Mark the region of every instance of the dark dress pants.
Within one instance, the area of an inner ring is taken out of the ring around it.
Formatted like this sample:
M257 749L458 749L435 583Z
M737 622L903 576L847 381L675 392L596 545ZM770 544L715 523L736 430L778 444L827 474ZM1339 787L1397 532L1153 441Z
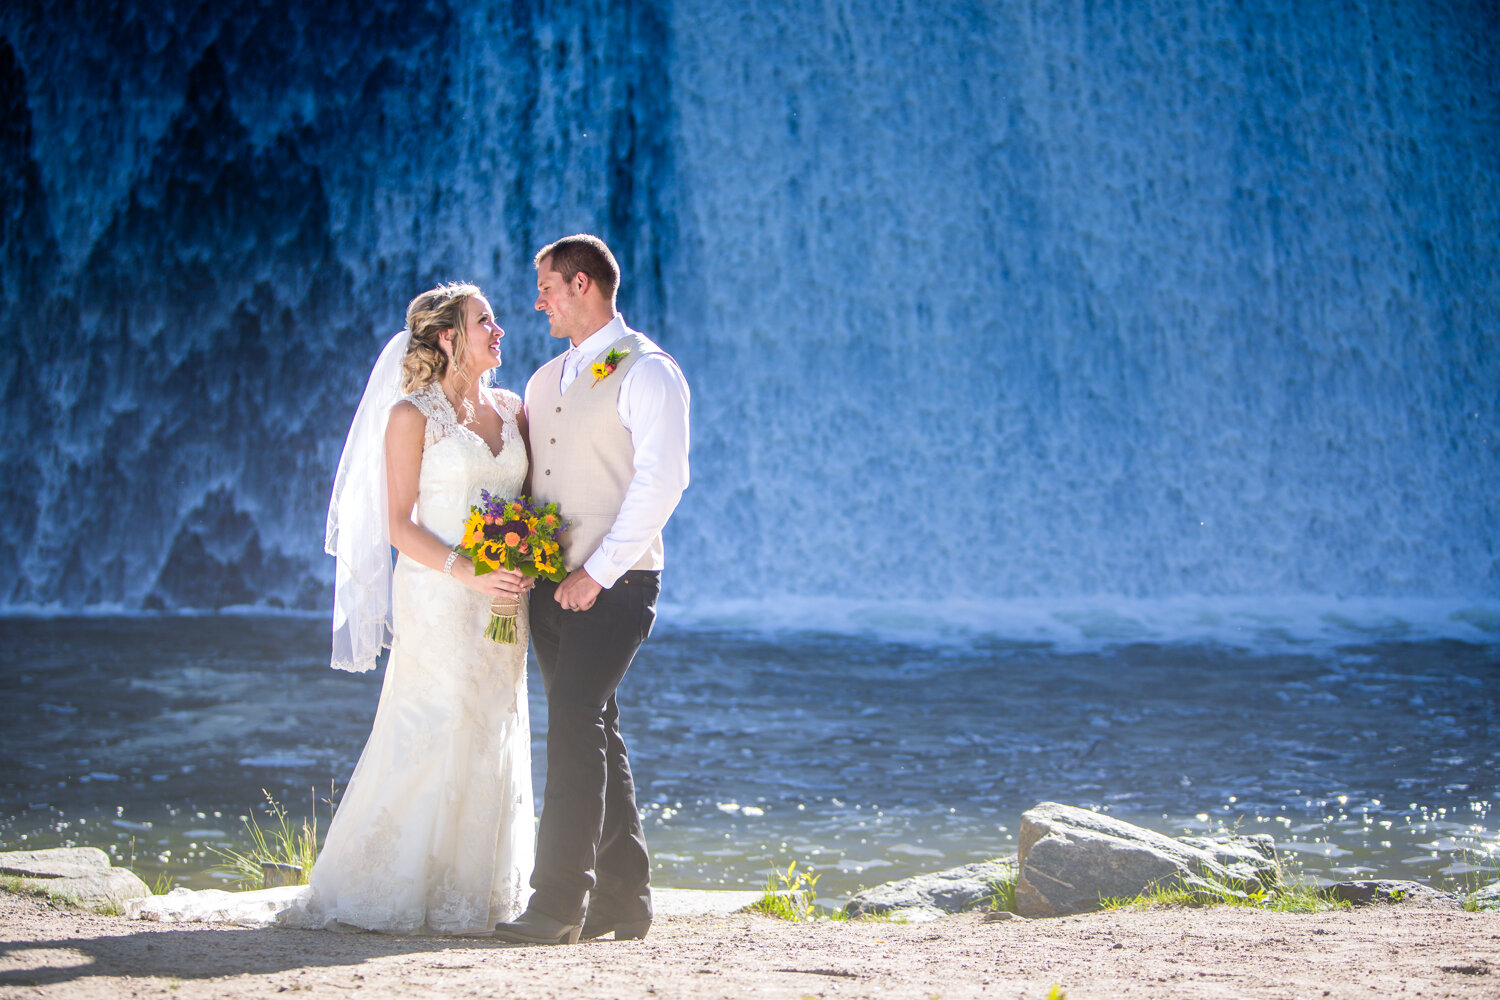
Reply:
M540 580L531 595L531 634L548 703L547 771L529 908L568 923L580 922L586 909L608 920L650 919L649 862L626 747L620 734L616 689L654 622L661 574L632 570L600 594L589 611L565 611L555 601L556 584Z

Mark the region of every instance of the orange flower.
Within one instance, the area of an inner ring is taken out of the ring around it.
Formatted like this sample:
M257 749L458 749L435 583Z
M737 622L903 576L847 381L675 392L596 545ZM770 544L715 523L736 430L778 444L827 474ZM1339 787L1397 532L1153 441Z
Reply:
M521 540L519 535L513 531L508 533L503 537L507 546L515 546L519 544Z

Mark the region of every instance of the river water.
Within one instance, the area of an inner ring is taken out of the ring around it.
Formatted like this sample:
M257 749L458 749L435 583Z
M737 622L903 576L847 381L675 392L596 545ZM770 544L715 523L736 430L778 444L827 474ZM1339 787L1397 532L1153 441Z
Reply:
M772 867L794 860L823 872L819 893L829 901L891 878L1013 852L1021 812L1043 799L1096 808L1166 833L1218 831L1267 832L1308 875L1325 881L1373 873L1462 886L1495 877L1500 763L1500 648L1492 643L1371 637L1256 651L1212 642L1117 641L1078 649L971 634L938 642L796 630L780 633L700 625L659 627L626 678L621 703L659 885L758 888ZM99 845L146 877L199 887L223 884L211 847L245 847L244 817L261 818L262 789L299 816L316 810L323 823L364 742L378 695L380 674L353 676L328 670L326 622L306 617L228 616L1 619L0 848ZM546 713L534 667L531 678L537 788L540 793Z

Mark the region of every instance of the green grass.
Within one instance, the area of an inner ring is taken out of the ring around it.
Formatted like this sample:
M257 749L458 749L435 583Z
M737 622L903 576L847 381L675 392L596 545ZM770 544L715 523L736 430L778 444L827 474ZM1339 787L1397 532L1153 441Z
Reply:
M831 919L830 915L814 905L816 883L822 875L809 868L799 872L796 861L791 861L785 871L774 869L767 881L762 897L747 907L750 911L793 922L804 922L815 919Z
M1500 868L1496 865L1500 856L1500 835L1488 844L1477 836L1470 836L1461 851L1460 860L1468 868L1459 877L1451 879L1451 889L1461 897L1463 909L1473 912L1496 907L1482 907L1477 898L1477 893L1500 877Z
M1017 878L1013 877L1008 879L996 881L989 883L990 895L978 903L977 907L992 912L1015 912L1015 897Z
M245 826L250 839L249 851L211 848L223 861L210 870L236 878L238 887L256 889L264 887L263 863L287 864L300 870L299 884L307 884L318 850L318 828L315 802L312 820L295 826L285 808L263 789L267 804L263 808L271 820L269 827L264 827L253 817L245 819Z
M1172 907L1234 906L1288 913L1307 913L1350 908L1350 903L1333 898L1331 894L1300 874L1289 875L1283 872L1272 889L1249 890L1247 886L1224 883L1205 875L1200 875L1202 885L1190 885L1180 879L1152 887L1141 894L1131 897L1101 897L1099 903L1102 910Z

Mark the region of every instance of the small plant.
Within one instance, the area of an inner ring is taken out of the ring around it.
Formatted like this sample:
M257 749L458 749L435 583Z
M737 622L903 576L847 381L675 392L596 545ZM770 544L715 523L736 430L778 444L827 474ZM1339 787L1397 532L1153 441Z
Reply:
M285 808L262 788L267 804L263 808L273 822L265 829L253 817L245 819L245 826L251 840L251 849L247 852L211 847L224 861L210 870L236 878L241 888L263 888L264 882L263 865L269 863L288 865L300 870L299 884L307 884L318 850L318 833L315 801L312 821L305 820L295 828Z
M987 885L991 894L986 898L980 901L979 906L991 912L1014 912L1017 878L1012 878L991 882Z
M1462 870L1460 878L1451 879L1452 891L1459 895L1464 909L1473 912L1500 906L1496 903L1483 904L1477 895L1500 875L1500 868L1495 867L1500 856L1500 836L1488 844L1478 837L1468 836L1458 859Z
M156 877L152 885L152 890L153 895L164 895L170 893L175 886L175 882L171 875L165 871L161 871Z
M814 915L815 886L821 876L812 869L797 871L797 862L791 861L784 872L774 868L766 884L763 896L748 907L751 911L794 922L803 922L812 919Z
M1058 984L1054 984L1048 992L1047 1000L1066 1000L1066 994Z

